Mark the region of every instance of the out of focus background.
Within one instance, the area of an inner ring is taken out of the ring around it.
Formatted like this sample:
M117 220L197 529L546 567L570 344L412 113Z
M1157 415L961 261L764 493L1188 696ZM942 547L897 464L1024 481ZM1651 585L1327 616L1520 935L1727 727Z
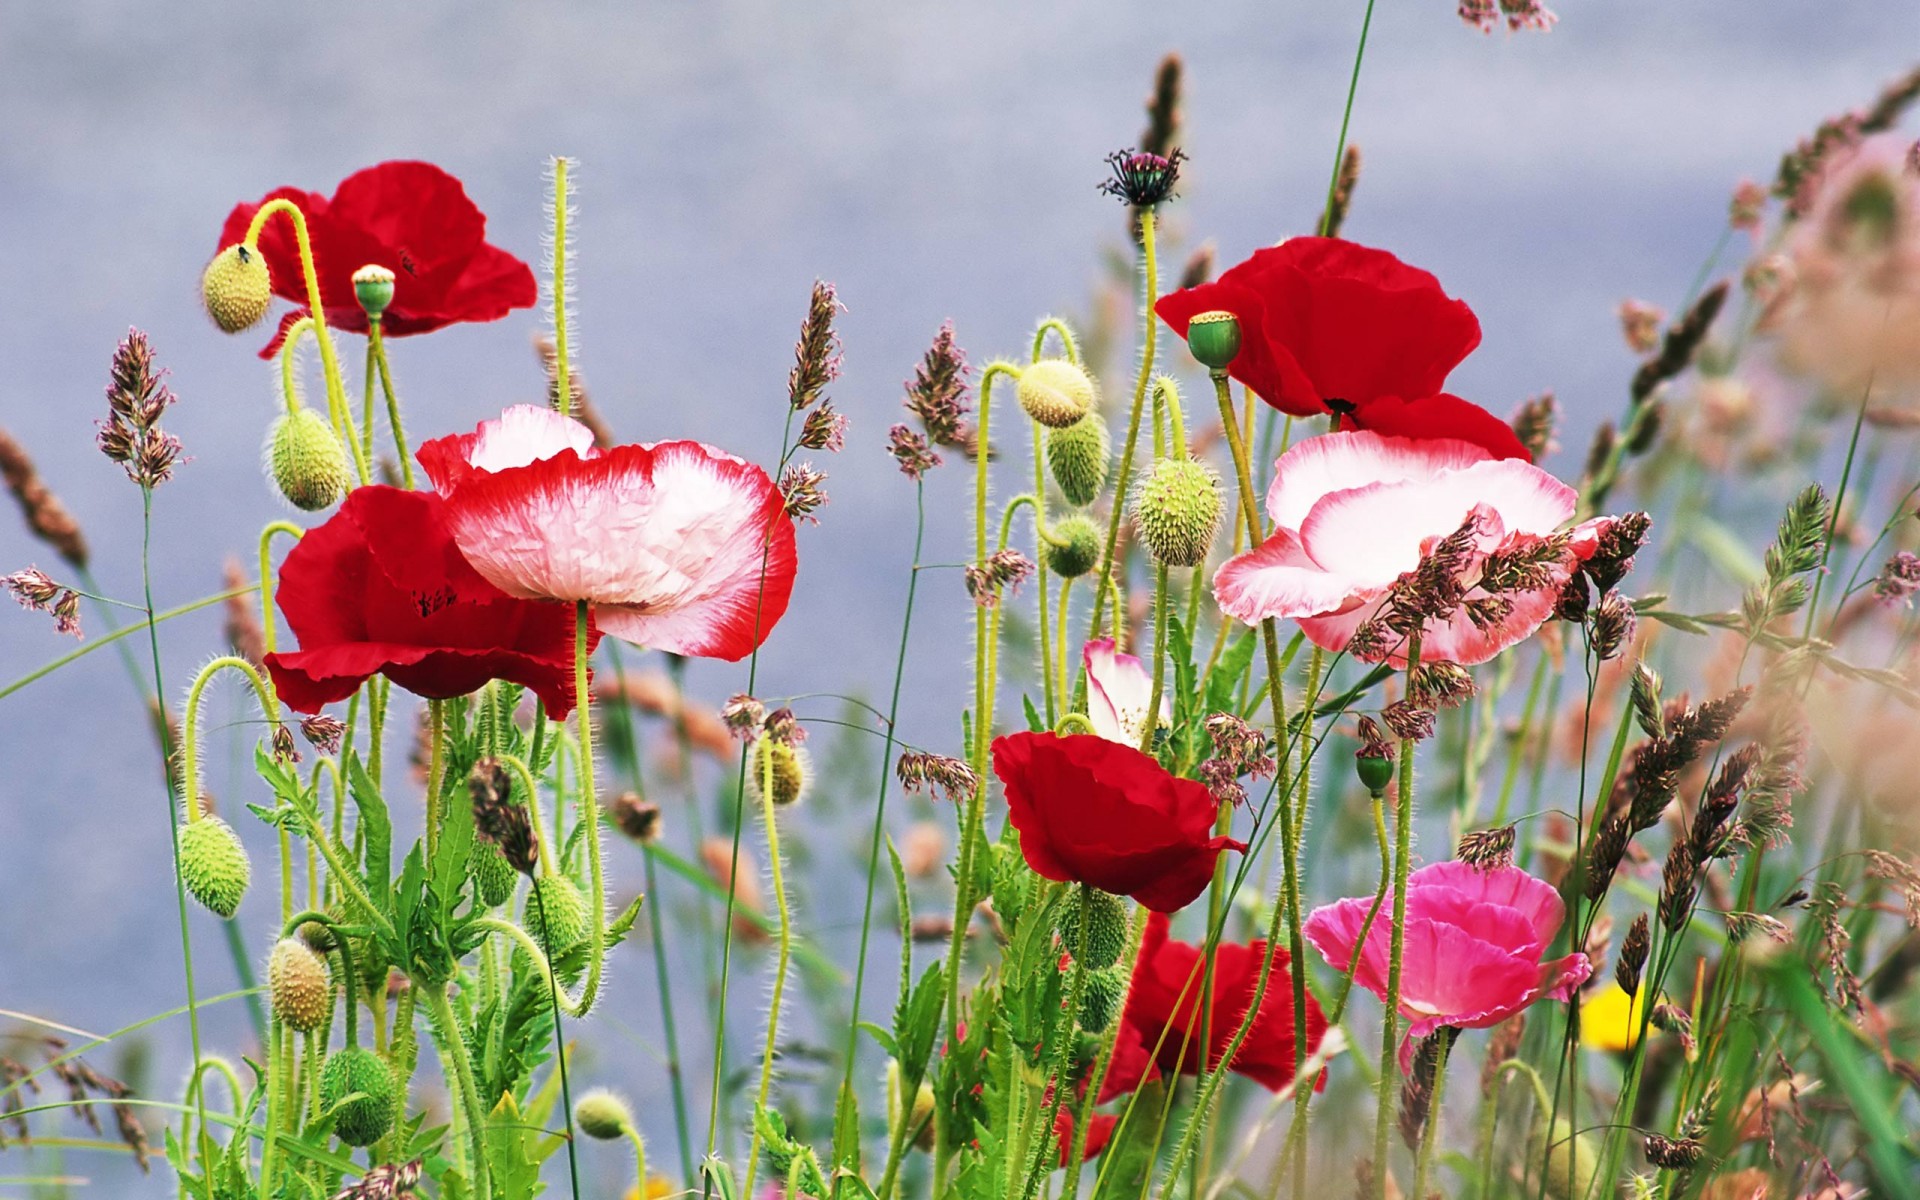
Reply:
M162 608L219 590L228 556L248 557L262 522L285 515L259 472L260 442L277 400L261 332L223 337L199 311L196 282L230 207L286 184L327 193L352 170L389 158L428 158L462 178L501 247L538 262L547 156L577 158L577 361L597 406L623 440L699 437L763 462L777 454L792 342L816 277L838 285L846 371L829 392L854 422L817 527L803 528L796 600L763 655L760 694L885 693L911 550L912 490L882 451L906 376L945 319L976 362L1019 351L1038 317L1113 312L1109 258L1127 254L1124 210L1095 191L1105 153L1137 141L1153 70L1168 51L1183 58L1186 182L1167 214L1172 278L1188 251L1212 241L1223 265L1310 225L1321 209L1361 19L1361 4L892 3L465 5L446 0L294 6L91 1L0 8L0 424L24 443L90 538L103 588L131 600L139 594L139 492L92 445L110 351L131 324L148 331L181 402L168 420L190 458L157 496L155 594ZM1811 5L1780 0L1568 0L1553 32L1482 35L1460 24L1448 0L1396 0L1377 11L1350 129L1366 161L1345 233L1432 270L1479 313L1486 337L1451 387L1500 414L1550 388L1565 410L1559 473L1574 475L1591 428L1620 410L1633 364L1613 310L1626 296L1677 307L1727 225L1727 198L1743 176L1768 181L1781 153L1827 115L1862 104L1912 60L1915 4ZM162 797L143 704L109 651L0 701L0 1006L105 1033L179 1003L182 993ZM543 318L532 312L390 344L415 442L544 393L531 341ZM605 1018L588 1030L577 1082L608 1083L632 1094L664 1166L673 1164L652 969L639 937L617 955ZM908 740L951 751L964 688L966 600L956 571L928 575L902 725ZM225 699L210 707L209 785L231 817L254 794L246 759L258 728L231 728ZM71 649L43 617L0 611L0 685ZM950 465L929 483L929 561L958 559L966 528L962 481ZM169 686L224 646L218 606L163 627ZM183 1022L146 1032L145 1086L172 1096L186 1060ZM799 898L814 936L830 942L858 924L852 884ZM217 921L193 910L202 995L236 986ZM862 799L829 800L814 855L839 855L860 841ZM0 573L53 560L6 508L0 515ZM745 686L743 667L694 663L687 692L712 705ZM119 1162L95 1156L67 1164L114 1194L153 1194ZM210 1010L209 1040L237 1054L252 1047L242 1007ZM259 887L238 919L249 945L264 948L274 898ZM638 854L614 846L616 893L638 888ZM735 1021L752 1038L763 993L740 987ZM609 1153L586 1164L610 1195L627 1161ZM707 1013L695 1006L680 1030L686 1049L705 1046ZM264 828L237 820L265 864ZM26 1160L0 1154L3 1180Z

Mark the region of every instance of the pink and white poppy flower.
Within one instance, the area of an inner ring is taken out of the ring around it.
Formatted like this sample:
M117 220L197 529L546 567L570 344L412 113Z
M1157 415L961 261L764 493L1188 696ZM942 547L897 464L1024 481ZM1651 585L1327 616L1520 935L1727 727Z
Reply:
M1109 740L1138 747L1146 733L1146 720L1152 697L1152 677L1138 657L1117 651L1116 643L1110 637L1087 641L1082 650L1088 681L1088 715L1095 733ZM1171 721L1171 708L1168 698L1163 695L1161 700L1160 723Z
M1483 1028L1495 1025L1541 999L1568 999L1590 974L1591 963L1583 953L1541 961L1564 919L1564 906L1555 888L1514 866L1483 870L1461 861L1445 861L1417 869L1408 879L1400 1013L1411 1021L1407 1036L1418 1040L1440 1027ZM1304 936L1335 969L1344 972L1351 962L1373 897L1348 898L1315 910L1303 925ZM1359 956L1354 982L1385 1000L1389 977L1392 895L1389 891Z
M795 537L778 488L763 469L696 441L673 441L597 449L586 426L542 406L520 405L464 434L433 439L420 447L416 457L445 501L448 526L462 555L487 580L514 597L591 603L600 630L636 644L684 655L739 660L762 643L787 608L796 569Z
M1311 642L1326 649L1341 650L1403 574L1414 569L1436 542L1458 531L1470 515L1478 518L1478 538L1461 577L1472 587L1487 556L1541 543L1575 515L1576 490L1520 458L1499 458L1480 445L1448 438L1416 439L1356 430L1313 437L1291 448L1277 460L1266 507L1275 527L1261 547L1225 561L1214 576L1214 592L1222 611L1251 624L1267 618L1293 618ZM1502 593L1512 610L1481 628L1462 609L1446 622L1430 620L1422 632L1422 658L1476 665L1528 636L1550 616L1558 593L1580 560L1591 555L1608 519L1600 518L1575 528L1565 556L1549 573L1549 582L1536 590ZM1395 646L1388 658L1404 664L1404 647Z

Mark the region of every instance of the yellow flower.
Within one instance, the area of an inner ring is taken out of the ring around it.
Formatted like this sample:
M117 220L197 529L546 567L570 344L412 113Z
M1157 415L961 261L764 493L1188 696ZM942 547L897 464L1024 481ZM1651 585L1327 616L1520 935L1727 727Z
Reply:
M649 1178L644 1194L638 1184L631 1187L625 1192L625 1200L663 1200L663 1198L676 1195L679 1191L671 1181L658 1175L654 1175Z
M1611 983L1582 1003L1580 1035L1583 1044L1591 1048L1609 1051L1625 1051L1633 1049L1638 1041L1643 1017L1643 993L1637 992L1630 997L1617 983Z

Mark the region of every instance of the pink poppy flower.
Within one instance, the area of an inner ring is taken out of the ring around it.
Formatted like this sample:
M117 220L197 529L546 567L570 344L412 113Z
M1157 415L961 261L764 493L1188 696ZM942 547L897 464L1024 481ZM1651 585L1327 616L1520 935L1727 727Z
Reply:
M765 470L699 442L675 441L597 449L586 426L543 407L521 405L465 434L434 439L421 446L416 457L446 502L447 523L462 554L485 579L514 597L591 602L599 629L630 642L683 655L739 660L762 643L787 608L796 569L795 537L778 489Z
M1553 887L1512 865L1484 871L1461 861L1445 861L1416 870L1408 880L1400 1013L1411 1021L1408 1039L1422 1038L1439 1027L1482 1028L1494 1025L1542 999L1566 1000L1587 979L1592 965L1583 953L1541 961L1565 917L1562 901ZM1304 936L1336 970L1347 970L1373 897L1344 899L1315 910L1303 925ZM1390 921L1393 899L1390 891L1365 941L1354 978L1355 983L1385 999L1390 965Z
M1109 638L1089 640L1083 647L1083 659L1088 675L1088 714L1096 734L1109 740L1138 747L1145 732L1148 709L1152 699L1152 677L1138 657L1117 651L1115 642ZM1167 697L1162 695L1160 716L1163 723L1171 719L1171 708Z
M1579 562L1592 554L1607 518L1581 524L1538 588L1490 594L1476 586L1488 557L1540 546L1575 514L1576 491L1523 459L1499 457L1481 445L1451 438L1417 439L1360 431L1322 435L1300 443L1278 458L1266 508L1275 528L1261 547L1225 561L1214 577L1214 594L1223 611L1250 624L1270 617L1294 619L1310 641L1326 649L1343 649L1361 623L1376 614L1393 585L1440 540L1458 531L1470 515L1478 521L1477 536L1460 572L1469 598L1497 601L1476 623L1464 605L1445 621L1429 619L1422 632L1422 659L1481 663L1533 633L1551 615L1557 594ZM1404 646L1396 643L1383 654L1361 655L1404 663Z

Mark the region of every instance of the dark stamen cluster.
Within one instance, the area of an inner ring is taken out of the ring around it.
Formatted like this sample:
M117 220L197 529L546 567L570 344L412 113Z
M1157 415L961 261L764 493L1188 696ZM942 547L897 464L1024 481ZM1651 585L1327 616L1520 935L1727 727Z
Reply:
M1173 197L1179 177L1180 164L1187 158L1183 150L1175 148L1163 155L1129 148L1109 154L1105 160L1113 175L1100 183L1098 190L1138 209L1151 208Z

